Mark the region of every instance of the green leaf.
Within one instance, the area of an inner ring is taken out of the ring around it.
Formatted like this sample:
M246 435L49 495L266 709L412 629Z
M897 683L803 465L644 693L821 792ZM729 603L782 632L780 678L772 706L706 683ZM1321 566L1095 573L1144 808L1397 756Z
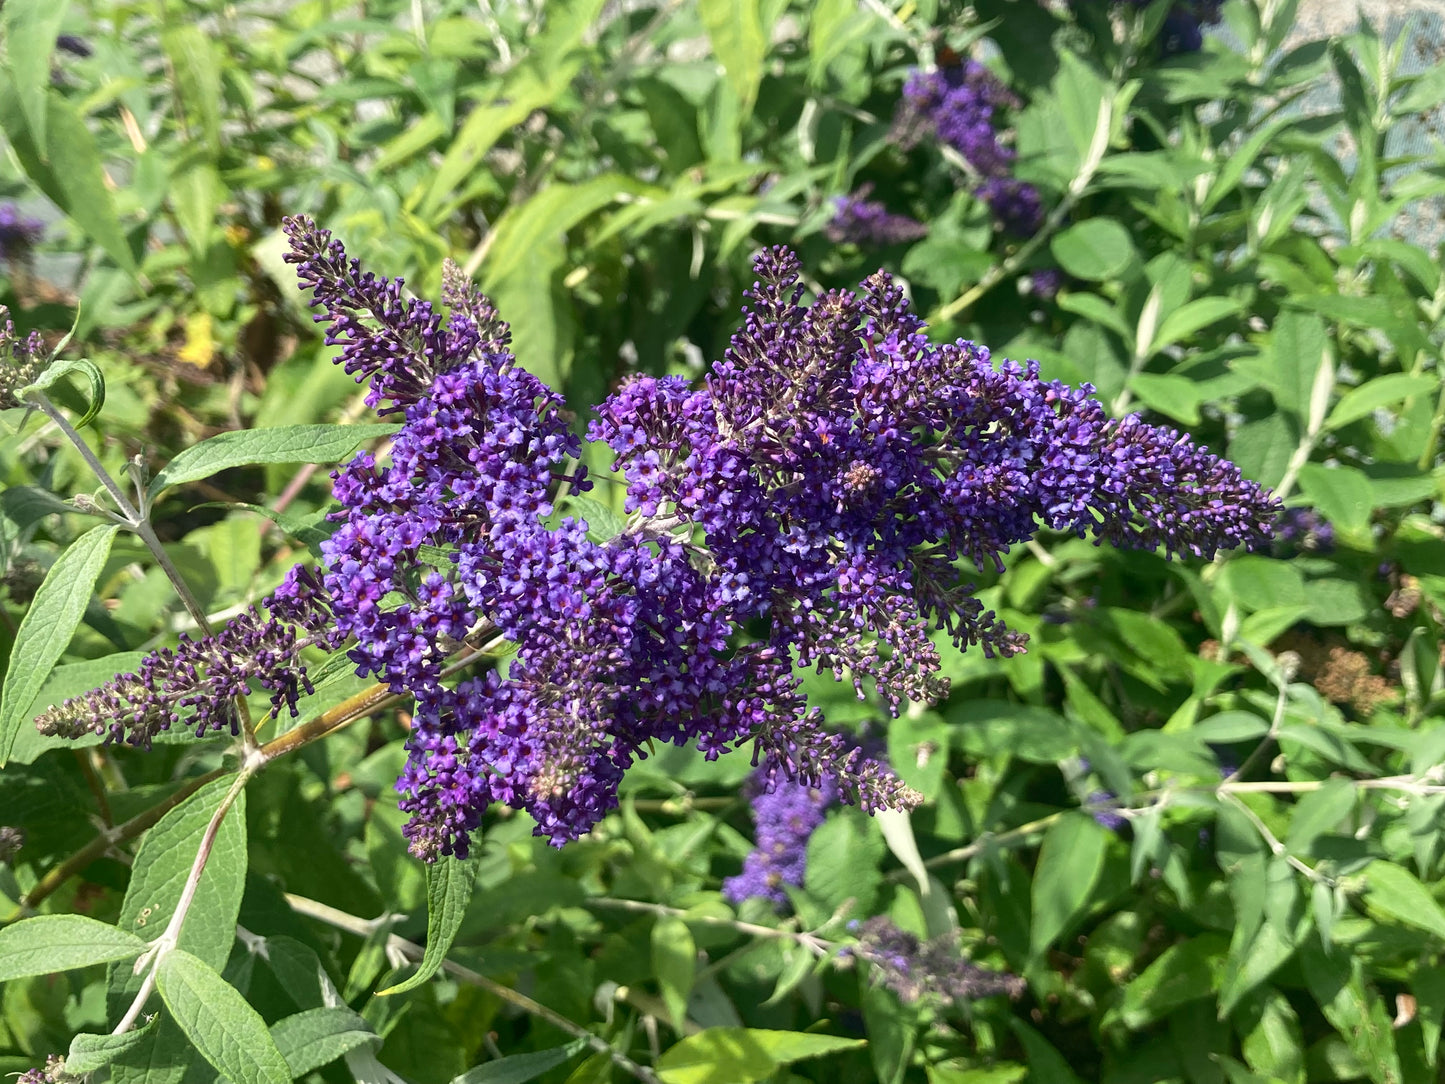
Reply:
M364 1018L347 1007L324 1007L306 1010L281 1019L270 1027L271 1038L287 1064L292 1078L299 1078L365 1044L380 1044L381 1038Z
M1232 1017L1241 1039L1241 1049L1246 1061L1255 1072L1267 1075L1268 1079L1296 1084L1304 1084L1304 1042L1298 1018L1288 999L1275 988L1262 988L1246 999Z
M1236 463L1246 476L1266 486L1276 486L1284 475L1299 440L1298 424L1284 411L1276 411L1262 418L1244 423L1235 433L1228 446L1228 457Z
M48 113L46 101L51 85L53 49L68 8L68 0L9 0L0 10L0 21L5 33L6 61L13 79L19 103L36 145L46 147Z
M768 43L759 0L699 0L697 10L712 46L713 53L724 68L728 82L741 106L739 124L750 114L762 76Z
M1426 930L1445 941L1445 912L1426 886L1407 870L1401 866L1381 860L1374 860L1364 869L1367 893L1365 900L1366 906L1373 912L1415 928Z
M210 782L162 817L141 839L117 924L149 942L158 937L170 921L208 825L235 780L225 777ZM217 969L225 964L233 942L246 871L245 792L240 793L220 823L179 938L179 947ZM112 1006L136 992L142 980L125 969L112 969Z
M548 186L523 203L509 208L496 223L493 239L483 271L482 285L489 293L496 290L509 277L528 270L539 246L562 235L592 214L611 203L621 194L644 192L644 187L622 174L608 173L576 185L558 183Z
M657 1062L657 1074L664 1084L749 1084L766 1079L782 1065L866 1045L864 1041L831 1036L782 1031L728 1027L706 1029L681 1041L663 1053Z
M1059 294L1058 305L1066 311L1073 312L1096 324L1114 331L1127 342L1132 344L1134 331L1125 320L1122 314L1111 302L1096 294L1069 290Z
M869 913L882 880L877 864L887 846L867 817L854 810L841 810L831 814L809 839L804 887L826 911L833 912L849 900L854 900L854 913Z
M506 1056L477 1066L455 1078L450 1084L525 1084L551 1069L569 1060L589 1047L585 1040L577 1040L567 1045L546 1050Z
M1080 1084L1079 1077L1073 1072L1067 1059L1045 1038L1015 1016L1009 1016L1009 1023L1024 1049L1029 1067L1029 1080L1034 1084Z
M153 498L168 487L201 479L223 470L240 466L275 463L332 463L347 457L366 441L393 434L399 427L393 424L373 423L353 425L294 425L226 432L210 438L178 454L150 483L147 494Z
M1410 985L1417 1001L1417 1017L1422 1029L1426 1060L1433 1065L1437 1059L1443 1023L1445 1023L1445 974L1439 968L1423 962L1417 963Z
M1068 812L1048 829L1041 844L1035 872L1032 897L1031 954L1037 960L1089 906L1091 894L1102 872L1109 833L1089 816L1078 812Z
M240 993L207 964L179 948L162 956L156 981L161 997L177 1024L208 1063L235 1084L289 1084L293 1076L262 1018L245 1000Z
M621 534L625 526L625 520L608 506L597 500L586 496L569 494L560 503L563 512L586 521L589 537L595 541L604 542Z
M1221 571L1217 583L1224 600L1235 602L1248 612L1259 610L1305 605L1308 601L1303 577L1298 569L1286 561L1254 555L1249 555L1229 562Z
M1269 724L1267 720L1247 711L1234 710L1222 712L1196 723L1189 732L1200 740L1209 743L1222 744L1256 739L1268 732Z
M1192 301L1167 315L1151 345L1151 351L1156 352L1175 342L1186 339L1198 331L1240 311L1243 305L1230 297L1204 297Z
M687 1017L687 1006L696 973L697 951L690 929L681 917L667 916L660 919L654 924L651 935L651 954L653 974L657 980L674 1029L682 1034Z
M1325 429L1337 429L1370 415L1378 410L1418 395L1435 395L1440 387L1440 377L1423 374L1392 373L1379 376L1345 394L1330 412L1325 421Z
M1279 406L1305 420L1310 412L1312 393L1320 367L1327 362L1328 337L1323 320L1317 315L1286 310L1276 319L1268 348L1273 360L1269 362L1273 376L1271 389Z
M118 1057L148 1041L159 1020L159 1014L153 1014L136 1028L121 1034L90 1034L82 1033L75 1035L65 1056L65 1068L67 1073L77 1074L94 1072L110 1064Z
M60 379L77 371L85 376L90 386L90 394L86 411L75 424L76 428L83 428L98 415L105 401L105 382L102 373L95 364L85 359L58 361L49 366L35 383L19 391L19 395L23 397L24 393L31 390L43 392Z
M96 581L106 562L118 526L97 526L72 543L51 567L17 629L0 697L0 768L6 763L21 727L29 723L28 712L38 692L67 646L94 592Z
M1349 531L1361 531L1367 527L1374 507L1374 488L1368 476L1358 469L1344 465L1328 465L1309 463L1300 468L1299 479L1302 491L1321 512L1335 525Z
M973 757L1010 756L1033 763L1053 765L1079 751L1078 737L1068 722L1054 710L999 700L956 698L945 708L945 717L954 730L954 737L962 751Z
M36 142L25 123L14 84L7 76L0 84L0 123L22 168L34 184L76 223L87 237L105 251L118 266L133 275L137 267L123 228L117 217L110 191L105 185L99 148L84 120L65 99L53 94L46 96L46 143Z
M1297 122L1294 116L1287 115L1278 117L1254 131L1241 145L1223 156L1223 162L1211 183L1201 207L1202 212L1208 213L1227 195L1237 187L1247 171L1264 148L1283 129Z
M417 212L430 223L444 215L455 190L472 174L500 137L518 127L533 112L548 106L567 89L581 66L579 48L589 27L601 11L603 0L554 0L545 6L546 28L529 43L527 55L490 97L478 102L467 117L432 174L432 180ZM417 149L446 134L439 121L419 126L418 137L400 149L393 147L389 157Z
M1339 1034L1372 1080L1379 1084L1404 1084L1390 1020L1379 998L1366 991L1361 961L1341 951L1330 953L1314 938L1309 938L1300 946L1298 954L1306 986L1326 1018Z
M1050 243L1052 253L1062 268L1071 275L1081 280L1100 281L1117 278L1138 259L1128 232L1119 222L1108 218L1090 218L1074 224L1053 237Z
M418 971L404 982L380 991L378 996L392 995L414 989L429 980L442 965L460 926L470 900L476 875L476 863L443 856L427 867L428 929L425 951Z
M147 947L145 941L114 926L78 915L43 915L21 921L0 930L0 982L80 968L139 956Z
M1129 1029L1140 1030L1166 1017L1179 1007L1197 999L1210 997L1219 986L1226 950L1225 939L1215 934L1201 934L1187 941L1174 944L1161 955L1141 974L1126 985L1117 1009L1118 1017Z
M221 152L221 88L224 65L212 36L198 25L190 23L169 26L161 33L160 42L173 71L174 86L183 107L185 126L193 132L197 127L213 155Z

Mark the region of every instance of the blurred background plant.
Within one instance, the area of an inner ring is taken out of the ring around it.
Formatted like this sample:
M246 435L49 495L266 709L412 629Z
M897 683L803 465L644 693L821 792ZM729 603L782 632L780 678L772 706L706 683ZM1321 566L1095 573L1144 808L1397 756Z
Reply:
M1417 1081L1437 1078L1444 984L1445 736L1441 213L1445 168L1438 136L1445 71L1421 27L1301 41L1293 0L890 3L886 0L479 3L7 3L0 117L8 152L0 169L0 296L19 327L94 363L105 401L80 435L112 476L157 472L190 445L223 432L361 420L360 394L315 332L282 255L281 216L312 214L371 266L435 297L445 256L472 272L509 322L520 362L563 392L579 417L632 373L696 375L725 348L759 246L794 244L813 289L852 284L881 265L899 276L938 337L968 337L1096 392L1114 415L1139 409L1224 453L1287 500L1274 550L1199 565L1049 536L981 580L986 601L1031 638L1029 653L1001 661L941 646L953 695L886 723L880 706L816 677L808 691L838 729L869 731L927 803L911 815L871 819L804 794L749 813L748 761L668 750L632 769L621 808L583 841L554 852L520 815L492 814L463 873L429 875L407 855L391 785L405 757L406 705L351 711L362 720L267 766L218 835L187 943L260 1013L293 1076L326 1079L468 1080L863 1081ZM178 888L233 767L228 741L165 740L153 753L40 739L27 720L196 626L150 549L124 533L84 567L73 619L38 671L16 635L47 575L90 523L67 499L98 484L55 422L14 408L0 441L0 659L11 657L0 715L0 885L10 913L82 915L140 934L166 883ZM212 621L260 599L313 544L331 494L324 468L376 433L360 431L348 447L234 459L223 473L172 470L149 513L158 541ZM127 1081L215 1077L225 1059L153 1024L135 1048L75 1049L73 1034L110 1031L136 993L126 963L6 981L0 1003L0 1070L33 1070L56 1052ZM446 970L390 997L427 925L451 908ZM322 670L297 725L327 718L366 686L340 666ZM48 391L66 411L86 412L84 390L58 382Z

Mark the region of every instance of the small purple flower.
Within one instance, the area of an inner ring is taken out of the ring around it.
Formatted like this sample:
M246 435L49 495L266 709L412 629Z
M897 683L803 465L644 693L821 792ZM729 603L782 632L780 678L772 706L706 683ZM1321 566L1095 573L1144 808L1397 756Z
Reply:
M0 260L12 261L23 260L44 236L44 224L41 220L22 215L14 204L2 204L0 208Z
M956 935L944 935L924 941L902 930L886 916L876 916L854 926L858 942L848 950L849 954L872 965L876 970L879 980L904 1002L911 1003L926 997L962 1002L1003 994L1015 999L1023 993L1026 982L1017 976L980 967L960 954Z
M867 198L872 192L873 184L866 184L852 194L834 198L834 215L826 229L826 236L835 243L848 242L861 245L890 245L914 240L927 235L927 227L909 216L889 212L884 204Z
M1041 300L1046 301L1053 300L1065 283L1065 274L1060 268L1042 268L1032 272L1030 277L1032 294Z
M1333 525L1313 508L1295 506L1281 509L1274 528L1275 546L1278 555L1285 556L1301 553L1326 555L1334 551L1335 541Z
M1083 804L1092 814L1094 820L1101 826L1113 832L1120 831L1129 821L1117 808L1117 795L1105 790L1095 790L1088 795Z
M1039 191L1035 186L1011 177L996 177L985 180L978 190L978 195L988 206L995 220L1003 230L1020 238L1028 238L1035 234L1044 221L1044 212Z
M894 138L904 148L914 146L930 135L957 151L981 176L992 177L1009 173L1016 153L999 138L998 112L1018 107L1018 99L983 65L969 58L928 72L914 71L905 84L894 127Z
M884 765L827 728L801 688L804 667L850 681L861 698L872 687L889 710L947 695L933 632L1002 656L1022 651L1025 641L985 608L961 573L962 560L1002 570L1005 554L1044 527L1120 544L1211 557L1218 549L1266 541L1278 502L1230 465L1171 430L1107 416L1089 392L1042 380L1036 363L993 362L987 349L965 341L935 346L901 290L884 272L804 305L799 259L784 248L760 254L742 325L698 388L676 377L633 379L599 406L587 439L607 444L626 483L626 525L612 538L596 538L586 521L553 517L557 485L588 491L582 444L559 395L514 362L507 327L454 264L443 268L445 314L359 266L327 232L300 218L285 221L293 262L345 370L368 384L367 403L402 422L385 460L363 451L334 473L335 525L315 573L297 570L259 612L246 613L214 637L183 641L47 721L58 734L95 730L142 743L189 711L198 731L233 724L228 701L257 682L288 708L308 684L297 654L305 643L348 653L358 670L415 699L406 766L397 782L411 850L423 858L463 854L490 803L526 810L554 845L580 837L616 806L621 774L658 743L694 744L709 760L747 744L770 782L835 793L866 811L911 808L922 799ZM499 636L514 645L506 668L445 680L448 662L463 646Z

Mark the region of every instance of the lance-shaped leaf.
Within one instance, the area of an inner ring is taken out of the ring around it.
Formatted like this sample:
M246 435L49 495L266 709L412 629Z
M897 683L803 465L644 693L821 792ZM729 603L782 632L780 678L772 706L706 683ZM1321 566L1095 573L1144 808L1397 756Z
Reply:
M28 711L38 692L68 644L94 592L95 584L107 560L118 526L110 525L95 527L70 545L51 567L24 616L15 637L3 686L0 690L0 767L4 767L21 726L29 725Z

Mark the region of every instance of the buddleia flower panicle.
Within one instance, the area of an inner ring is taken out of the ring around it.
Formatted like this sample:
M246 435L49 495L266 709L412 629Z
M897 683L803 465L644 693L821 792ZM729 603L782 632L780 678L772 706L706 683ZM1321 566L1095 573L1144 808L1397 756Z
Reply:
M93 732L109 740L149 748L155 735L183 722L199 737L210 731L226 730L239 734L234 698L248 695L253 683L270 692L273 713L285 709L295 717L300 696L314 691L301 651L310 645L333 651L341 642L324 599L308 568L296 567L277 596L265 601L270 616L251 606L212 635L194 638L182 633L177 648L163 648L144 656L136 672L122 674L99 688L50 708L35 719L37 729L45 735L74 738Z
M1000 228L1024 239L1036 233L1045 218L1041 195L1036 187L1013 177L1017 154L1005 137L1004 113L1016 109L1022 104L986 66L966 57L929 71L914 71L906 82L895 115L893 134L896 143L907 149L931 138L959 153L973 174L975 195L986 204Z
M39 333L33 331L23 339L18 334L7 307L0 305L0 409L11 409L26 405L18 396L19 390L36 382L51 362L49 353Z
M763 898L780 911L789 904L785 886L800 886L804 883L808 844L814 831L822 824L828 808L838 802L837 782L830 776L821 779L818 786L778 777L777 773L764 770L755 773L749 784L755 829L755 849L745 857L742 872L723 881L723 895L730 903L739 904L750 898Z
M44 236L45 226L44 221L24 215L15 204L0 204L0 260L11 262L25 260Z
M870 182L849 195L836 197L834 201L834 214L825 230L826 236L833 242L880 246L907 242L927 235L929 229L925 225L906 215L890 212L882 202L869 199L874 187Z
M964 1002L1001 994L1014 998L1021 996L1026 987L1025 981L1017 976L984 968L967 959L960 953L956 935L943 935L924 941L900 928L885 916L877 916L860 923L851 923L858 942L845 951L871 965L880 983L890 989L904 1002L911 1003L927 998Z
M1199 556L1264 538L1276 505L1234 468L1171 432L1131 419L1114 421L1083 391L1041 380L1036 365L992 364L986 349L965 342L935 347L887 274L805 304L796 256L781 248L762 253L741 328L698 388L678 378L634 378L600 405L587 437L609 446L626 484L626 528L608 539L553 505L559 485L588 492L581 442L559 395L516 364L497 313L454 265L443 272L446 316L361 268L328 233L302 217L284 223L297 271L346 370L369 384L368 402L401 422L385 461L363 451L333 474L336 524L314 573L297 572L268 600L273 620L303 625L311 641L344 648L359 671L416 700L405 768L397 783L411 849L423 858L462 854L492 802L526 810L555 845L580 836L616 805L620 776L657 743L694 744L710 759L747 744L767 777L836 792L867 810L910 807L922 799L883 764L828 730L801 690L802 667L850 681L860 697L875 689L889 710L946 695L933 631L1001 655L1022 650L1024 640L979 603L958 562L1000 568L1006 551L1044 527ZM293 685L222 661L237 636L271 644L260 625L156 655L65 718L76 733L122 702L132 705L112 734L147 735L192 708L199 728L229 722L219 696L255 679L290 704ZM506 671L443 680L447 657L486 634L513 644Z

